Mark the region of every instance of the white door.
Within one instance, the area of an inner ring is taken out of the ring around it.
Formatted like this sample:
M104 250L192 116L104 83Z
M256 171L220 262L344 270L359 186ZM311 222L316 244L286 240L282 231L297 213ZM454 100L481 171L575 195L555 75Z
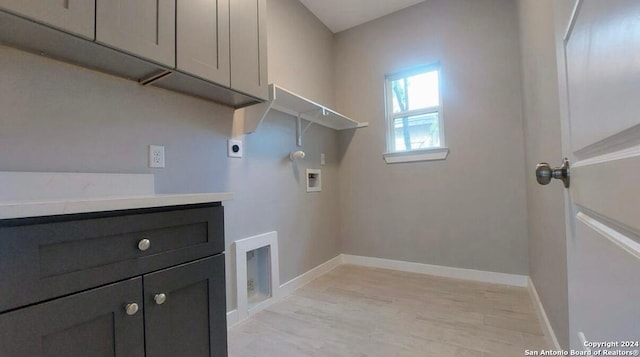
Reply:
M563 149L571 162L570 183L567 212L569 225L567 237L570 329L571 348L585 350L585 342L617 342L618 346L610 346L609 350L640 350L637 344L640 339L640 0L582 0L560 21L563 25L558 31L563 40L559 66L561 95L560 102L565 111L563 127ZM624 346L625 341L629 341L630 346ZM591 347L595 351L603 348Z

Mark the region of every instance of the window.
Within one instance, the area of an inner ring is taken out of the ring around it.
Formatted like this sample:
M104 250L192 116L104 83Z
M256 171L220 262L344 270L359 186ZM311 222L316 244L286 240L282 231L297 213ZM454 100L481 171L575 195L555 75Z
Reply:
M429 65L386 76L385 93L386 97L387 151L384 156L387 163L444 159L449 151L444 145L440 89L440 65Z

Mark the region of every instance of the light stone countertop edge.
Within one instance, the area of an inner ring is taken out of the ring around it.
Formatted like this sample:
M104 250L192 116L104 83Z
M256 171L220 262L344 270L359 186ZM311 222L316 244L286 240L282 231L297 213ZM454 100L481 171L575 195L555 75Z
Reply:
M146 208L208 203L227 201L233 199L233 193L223 193L168 194L158 194L150 196L111 197L97 198L90 198L48 201L0 202L0 219L8 219L84 213Z

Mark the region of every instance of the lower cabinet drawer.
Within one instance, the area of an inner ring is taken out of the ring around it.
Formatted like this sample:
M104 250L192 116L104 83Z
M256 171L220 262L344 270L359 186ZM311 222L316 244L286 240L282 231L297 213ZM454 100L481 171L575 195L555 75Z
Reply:
M142 277L133 279L84 292L0 315L0 356L5 357L138 357L144 357L144 326L142 306ZM126 305L137 302L139 310L134 315L127 315Z
M0 220L0 305L0 312L84 290L222 252L224 248L224 215L222 205L182 209L169 208L165 211L139 211L104 217L70 217L62 216L45 219L43 223L33 222L23 225L4 226Z

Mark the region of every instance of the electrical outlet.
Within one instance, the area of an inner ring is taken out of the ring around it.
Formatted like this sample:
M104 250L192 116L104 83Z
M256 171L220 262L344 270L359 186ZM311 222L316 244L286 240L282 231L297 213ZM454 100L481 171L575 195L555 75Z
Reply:
M228 140L228 155L229 157L238 158L242 158L243 156L243 145L242 141L238 140Z
M255 284L254 279L248 279L247 282L247 288L248 292L253 292L255 289Z
M165 168L165 155L164 146L153 145L149 145L149 167L154 168Z

